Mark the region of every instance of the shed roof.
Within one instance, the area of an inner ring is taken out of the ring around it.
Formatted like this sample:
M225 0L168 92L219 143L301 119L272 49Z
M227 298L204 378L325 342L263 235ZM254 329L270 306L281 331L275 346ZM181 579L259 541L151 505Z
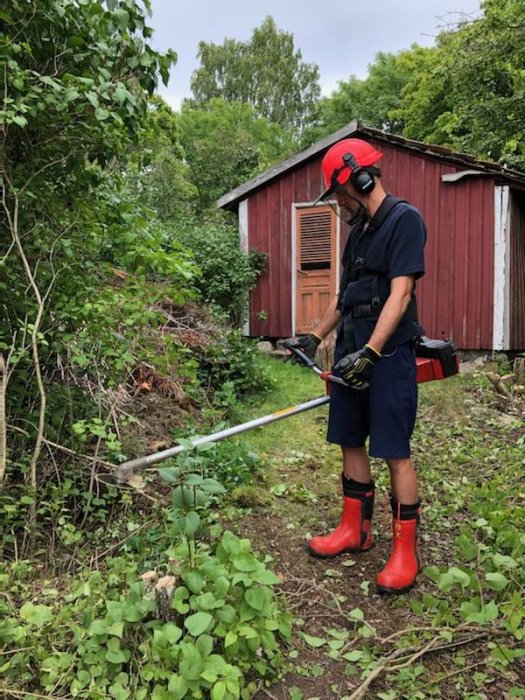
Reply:
M217 202L217 208L232 209L240 201L246 198L250 193L298 166L314 158L340 140L352 136L368 137L407 149L423 155L447 161L460 166L467 166L469 170L458 174L456 179L466 176L494 176L499 180L525 189L525 173L507 168L496 163L477 159L470 155L456 152L450 149L436 145L432 145L384 132L375 128L367 127L354 120L306 149L284 160L224 195Z

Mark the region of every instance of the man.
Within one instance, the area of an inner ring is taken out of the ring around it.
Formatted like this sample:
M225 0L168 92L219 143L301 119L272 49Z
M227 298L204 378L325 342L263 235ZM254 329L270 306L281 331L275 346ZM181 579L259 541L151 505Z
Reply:
M322 167L326 188L318 201L329 197L350 214L351 233L343 256L343 273L339 292L313 332L301 338L297 344L312 359L321 340L338 325L334 372L344 378L351 388L332 384L327 440L342 446L343 460L343 509L339 526L328 535L315 537L308 543L311 554L318 557L333 557L345 552L364 552L372 546L371 522L374 500L374 486L368 456L386 459L390 471L393 526L393 549L387 564L377 577L378 591L385 593L401 593L412 587L419 570L417 535L419 500L417 477L410 455L410 441L416 417L417 391L414 340L424 333L417 321L415 283L424 273L425 224L416 208L387 194L383 189L377 164L383 154L363 140L351 138L337 143L324 156ZM369 436L369 452L364 446Z

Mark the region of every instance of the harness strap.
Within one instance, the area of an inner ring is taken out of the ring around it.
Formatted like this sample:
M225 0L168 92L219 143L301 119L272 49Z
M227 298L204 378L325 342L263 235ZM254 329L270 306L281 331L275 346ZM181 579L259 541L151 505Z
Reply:
M372 306L373 303L355 306L350 312L350 316L355 319L361 318L365 318L374 320L378 318L383 307L380 302L376 307ZM402 318L405 321L418 321L416 296L412 296L405 312Z

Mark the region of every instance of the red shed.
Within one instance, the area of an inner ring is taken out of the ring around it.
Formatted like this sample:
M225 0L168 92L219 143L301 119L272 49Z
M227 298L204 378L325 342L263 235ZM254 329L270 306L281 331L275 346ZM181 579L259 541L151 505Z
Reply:
M384 189L408 200L420 210L427 224L426 275L418 284L418 304L421 322L430 337L450 337L461 349L492 350L525 350L525 174L443 148L409 140L352 122L306 150L291 157L225 195L218 202L218 206L238 213L241 244L245 249L254 248L268 255L268 266L250 297L249 319L246 330L247 335L279 338L305 332L315 325L338 286L341 255L349 230L329 206L311 206L322 189L321 160L328 148L340 139L351 136L365 138L385 154L381 162Z

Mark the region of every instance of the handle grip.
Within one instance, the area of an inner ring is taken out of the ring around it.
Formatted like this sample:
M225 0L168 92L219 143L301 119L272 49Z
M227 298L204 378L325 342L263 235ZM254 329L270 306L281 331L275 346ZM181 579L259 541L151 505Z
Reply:
M315 372L326 382L336 383L349 388L355 388L348 384L341 378L334 375L330 371L325 372L311 359L291 340L284 340L282 346L289 351L303 364Z

